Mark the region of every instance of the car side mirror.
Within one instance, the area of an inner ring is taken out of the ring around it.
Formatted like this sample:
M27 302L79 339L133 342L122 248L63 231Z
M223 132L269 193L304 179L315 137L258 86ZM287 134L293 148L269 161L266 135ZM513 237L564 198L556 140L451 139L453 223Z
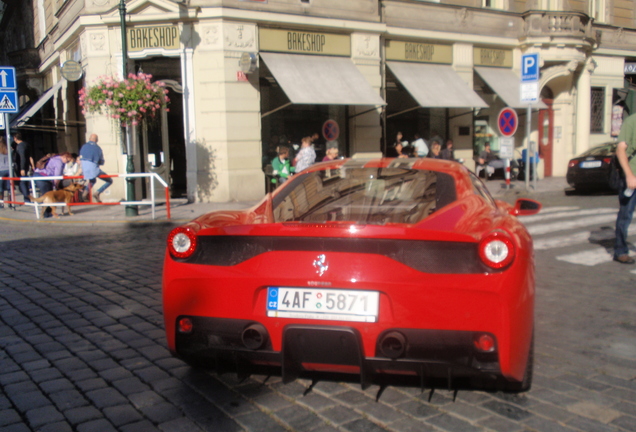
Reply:
M514 216L526 216L538 214L542 207L540 202L530 199L524 198L519 198L515 203L514 207L510 210L510 214Z

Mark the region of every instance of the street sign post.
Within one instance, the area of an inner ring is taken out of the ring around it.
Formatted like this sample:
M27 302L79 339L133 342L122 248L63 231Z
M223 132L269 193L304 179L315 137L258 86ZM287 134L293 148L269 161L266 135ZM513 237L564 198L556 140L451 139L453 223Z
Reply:
M500 133L503 137L499 139L499 157L505 160L505 170L506 188L510 189L510 160L512 157L512 148L514 144L514 140L512 137L517 130L518 122L518 117L516 111L512 108L506 107L499 112L497 123Z
M16 77L15 68L13 67L0 66L0 90L13 90L17 89Z
M0 92L0 113L18 113L17 91L13 90L4 90Z
M526 138L527 144L526 161L526 174L525 178L526 184L526 191L529 187L529 172L536 172L536 167L530 166L530 146L531 124L531 104L538 101L539 85L538 85L540 70L539 53L522 54L520 95L521 101L528 103L526 123ZM536 173L534 179L534 189L536 189ZM532 163L535 164L535 159L533 156Z
M9 160L13 161L12 149L10 143L11 138L8 113L18 113L18 108L17 87L16 72L14 67L6 66L0 66L0 114L3 118ZM14 177L13 164L9 163L9 176ZM14 201L14 188L11 186L11 200Z
M517 130L518 122L518 117L516 112L513 108L507 107L500 111L497 122L500 133L505 137L512 137Z
M531 82L539 80L539 53L533 53L529 54L523 54L522 59L521 82Z

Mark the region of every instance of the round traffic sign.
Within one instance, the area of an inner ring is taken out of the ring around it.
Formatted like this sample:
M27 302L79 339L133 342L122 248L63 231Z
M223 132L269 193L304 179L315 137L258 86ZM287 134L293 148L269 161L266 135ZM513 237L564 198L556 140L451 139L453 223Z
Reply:
M497 122L500 133L505 137L509 137L513 136L517 129L518 123L518 119L516 111L513 108L507 107L500 111Z
M332 141L336 140L339 136L339 128L338 124L335 120L329 119L323 124L322 129L322 133L324 138L328 141Z

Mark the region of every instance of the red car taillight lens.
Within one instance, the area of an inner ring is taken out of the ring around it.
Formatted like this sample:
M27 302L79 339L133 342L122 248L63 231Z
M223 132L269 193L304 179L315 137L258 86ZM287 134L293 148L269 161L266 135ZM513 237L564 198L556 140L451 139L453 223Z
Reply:
M183 317L185 318L180 318L178 321L178 332L187 334L192 332L193 330L193 323L191 319L187 318Z
M474 345L476 349L482 352L495 352L495 339L489 334L484 333L482 334L478 334L474 336Z
M191 229L183 227L179 227L170 232L168 239L168 248L170 253L177 258L187 258L191 256L196 249L197 243L197 238L195 233Z
M513 242L507 234L502 231L496 231L483 238L479 245L479 254L482 261L489 267L495 269L500 269L509 265L513 260L515 256L515 250Z
M609 165L611 162L612 158L611 157L607 157L603 159L603 161L604 163Z
M568 164L568 168L571 168L577 165L580 162L577 160L570 160Z

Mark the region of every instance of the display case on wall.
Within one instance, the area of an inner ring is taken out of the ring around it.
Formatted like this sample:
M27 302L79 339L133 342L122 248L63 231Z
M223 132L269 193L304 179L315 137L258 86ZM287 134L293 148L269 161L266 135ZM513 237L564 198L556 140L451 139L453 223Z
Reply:
M485 142L490 142L492 152L498 152L499 148L498 138L494 130L489 126L489 116L481 116L479 117L475 117L474 126L474 136L473 153L475 156L479 155L484 148Z

